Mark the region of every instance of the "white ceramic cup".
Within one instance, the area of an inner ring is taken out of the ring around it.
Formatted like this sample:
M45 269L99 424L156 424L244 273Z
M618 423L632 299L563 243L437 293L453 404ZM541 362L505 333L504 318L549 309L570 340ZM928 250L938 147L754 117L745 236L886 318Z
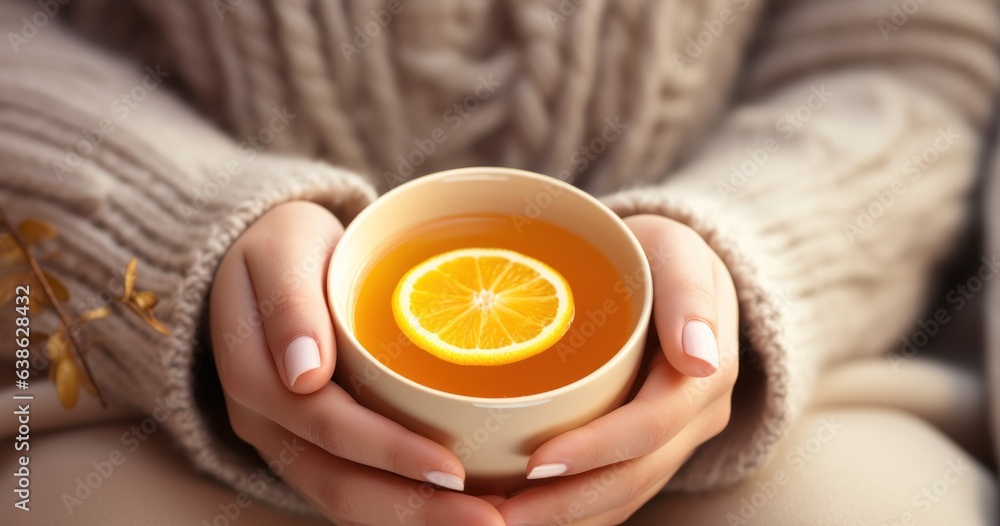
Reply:
M338 354L335 378L359 403L454 451L466 468L466 492L482 494L509 494L530 485L525 472L530 453L547 440L584 424L623 404L635 380L645 346L652 303L651 273L641 246L621 219L593 197L557 179L519 170L477 166L427 175L391 190L365 209L350 223L335 250L328 273L328 298L334 318ZM497 399L457 395L421 385L391 370L362 347L355 335L354 316L358 289L373 255L414 228L433 220L461 214L509 214L513 220L539 220L567 229L589 242L608 257L620 274L632 277L630 335L625 344L610 360L584 378L554 390L532 395Z

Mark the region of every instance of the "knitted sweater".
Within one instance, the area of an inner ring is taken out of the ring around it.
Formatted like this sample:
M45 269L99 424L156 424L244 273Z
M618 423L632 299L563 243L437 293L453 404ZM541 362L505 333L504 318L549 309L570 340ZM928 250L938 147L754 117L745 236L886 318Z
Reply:
M57 224L63 257L49 265L68 282L79 310L99 304L121 285L113 277L131 257L139 258L140 286L160 295L159 316L172 331L168 338L125 315L92 324L98 344L88 357L105 392L145 411L167 406L166 428L197 467L256 497L291 508L305 505L286 485L248 486L260 463L227 434L202 316L214 272L232 242L260 216L279 203L304 198L325 205L345 223L386 189L426 172L472 164L521 167L571 181L624 215L655 212L698 230L726 263L737 285L744 349L729 428L703 446L667 486L674 490L702 490L737 481L763 464L809 401L813 383L830 364L891 351L919 312L933 266L948 250L962 223L999 72L994 49L1000 29L996 8L986 1L788 0L765 5L755 0L516 1L396 0L345 3L321 0L142 1L81 0L73 4L20 1L0 5L0 25L8 45L0 45L0 202L11 218L36 217Z

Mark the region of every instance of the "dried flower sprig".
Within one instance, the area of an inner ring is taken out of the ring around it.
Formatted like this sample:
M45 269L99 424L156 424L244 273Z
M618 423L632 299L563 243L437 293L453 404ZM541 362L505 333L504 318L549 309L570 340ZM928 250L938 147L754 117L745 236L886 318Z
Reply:
M0 307L13 300L18 285L38 285L29 290L29 307L32 314L41 315L49 305L59 318L59 328L51 335L35 331L29 337L31 346L44 344L49 358L49 378L55 384L59 401L67 409L74 407L78 399L80 387L99 399L102 406L106 408L106 401L93 379L93 374L86 360L86 349L78 337L78 331L84 324L109 316L112 310L106 305L86 311L75 319L69 317L61 304L70 300L69 290L57 277L42 269L32 250L33 245L56 237L58 233L54 226L44 221L25 219L14 228L0 208L0 231L7 231L0 235L0 268L13 270L0 278ZM155 318L153 310L159 300L152 291L136 291L135 286L137 275L137 260L133 258L125 268L123 295L112 300L125 306L161 334L170 334L165 326ZM41 261L52 261L59 257L59 252L51 252Z

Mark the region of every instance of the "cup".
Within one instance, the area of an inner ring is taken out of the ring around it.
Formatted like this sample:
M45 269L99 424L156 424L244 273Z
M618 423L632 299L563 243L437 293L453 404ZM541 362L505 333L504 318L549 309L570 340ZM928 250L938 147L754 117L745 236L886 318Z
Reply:
M391 190L361 212L346 229L335 250L328 272L328 297L335 326L338 354L335 379L362 405L454 451L466 469L467 493L508 495L530 485L525 472L530 454L545 441L600 417L623 404L634 383L644 352L652 303L652 281L649 266L639 242L619 217L590 195L560 180L520 170L489 167L476 167L451 170L422 177ZM481 398L444 392L410 380L381 363L359 343L354 330L354 312L359 288L373 255L414 228L437 219L461 214L507 214L515 221L543 221L567 229L589 242L609 258L621 276L629 275L631 317L627 342L608 362L580 380L544 393L506 398Z

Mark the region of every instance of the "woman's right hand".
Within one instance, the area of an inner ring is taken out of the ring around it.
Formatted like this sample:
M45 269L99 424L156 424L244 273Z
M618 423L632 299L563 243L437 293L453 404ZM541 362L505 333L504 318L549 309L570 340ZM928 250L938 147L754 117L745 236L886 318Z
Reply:
M448 449L360 406L345 390L331 380L336 360L333 326L325 297L326 267L344 228L329 211L313 203L293 202L276 207L251 226L230 249L219 267L211 293L210 322L214 357L227 404L230 423L238 436L252 445L279 476L327 517L341 525L427 524L504 525L500 514L487 500L450 491L432 489L426 482L461 490L465 474L460 460Z

